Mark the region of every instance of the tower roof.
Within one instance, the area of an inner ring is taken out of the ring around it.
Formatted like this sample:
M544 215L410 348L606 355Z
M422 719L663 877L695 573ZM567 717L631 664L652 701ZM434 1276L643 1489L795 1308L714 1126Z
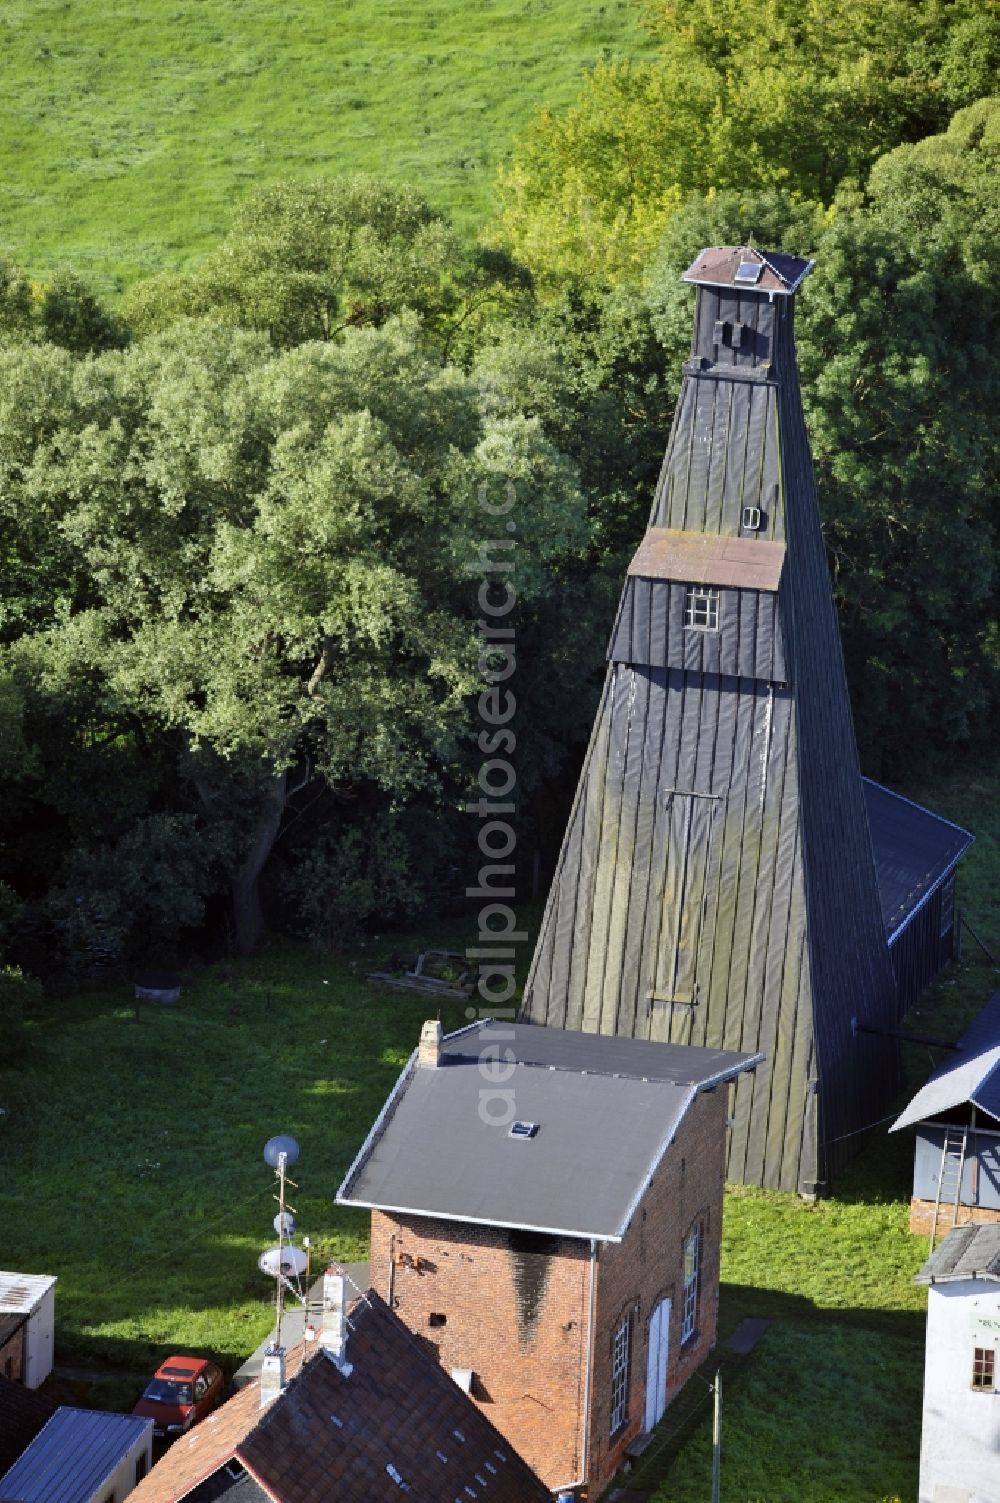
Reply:
M750 246L712 247L703 249L693 263L682 275L681 280L699 285L737 289L743 291L787 295L794 294L813 266L813 261L779 252L762 251Z

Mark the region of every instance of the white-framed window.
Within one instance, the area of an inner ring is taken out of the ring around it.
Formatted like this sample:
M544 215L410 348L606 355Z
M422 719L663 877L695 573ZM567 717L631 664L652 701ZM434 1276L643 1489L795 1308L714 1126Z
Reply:
M611 1410L610 1433L612 1436L626 1423L628 1407L630 1340L630 1316L627 1312L614 1334L612 1346L611 1395Z
M972 1379L971 1385L973 1390L983 1392L996 1392L996 1353L993 1347L974 1347L973 1356Z
M681 1343L691 1340L695 1333L698 1293L700 1256L700 1226L695 1226L686 1240L684 1246L684 1258Z
M685 627L705 631L717 631L719 627L719 589L703 586L690 585L686 587L685 606Z

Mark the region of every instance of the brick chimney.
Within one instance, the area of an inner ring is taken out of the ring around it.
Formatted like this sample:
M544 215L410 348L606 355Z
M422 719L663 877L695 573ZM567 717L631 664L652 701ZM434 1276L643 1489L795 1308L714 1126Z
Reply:
M322 1324L319 1336L320 1345L346 1376L351 1372L351 1364L346 1361L346 1353L348 1336L347 1313L348 1298L346 1276L333 1266L329 1266L324 1274Z
M439 1020L429 1020L424 1022L421 1032L418 1053L418 1066L422 1068L437 1068L441 1062L441 1046L443 1034L442 1026Z

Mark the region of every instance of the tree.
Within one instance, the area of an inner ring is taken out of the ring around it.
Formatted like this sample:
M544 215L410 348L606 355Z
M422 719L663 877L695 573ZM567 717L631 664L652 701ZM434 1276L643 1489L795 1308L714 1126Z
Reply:
M662 0L646 9L660 52L655 62L601 64L583 80L578 101L562 114L540 111L501 177L502 233L542 285L558 286L573 276L604 284L639 276L658 238L689 193L776 187L829 204L843 179L863 180L875 159L897 145L943 128L950 112L991 88L1000 64L1000 33L995 5L984 8L975 1L890 0L876 7L854 0L772 0L765 6L748 6L740 0Z
M406 308L418 313L426 335L442 347L480 308L516 295L524 276L501 251L470 251L460 242L449 222L416 190L360 175L269 185L236 209L230 229L221 245L190 272L168 274L138 283L124 297L125 316L139 334L163 328L188 315L209 315L223 323L266 331L275 347L287 348L309 340L330 340L350 328L381 325Z
M475 594L463 572L483 533L477 489L518 481L532 513L518 558L518 587L528 599L554 587L546 565L579 548L585 530L573 468L545 438L537 419L482 413L477 387L460 372L426 357L413 316L274 355L265 336L208 323L188 323L95 360L61 361L46 349L22 351L1 371L0 486L35 531L43 520L58 534L76 587L7 649L8 659L43 685L71 673L90 700L97 734L173 748L175 774L227 864L238 949L253 949L263 929L258 885L291 801L317 780L337 789L369 781L402 802L461 774L468 696L476 687ZM2 393L7 381L39 396L32 424Z

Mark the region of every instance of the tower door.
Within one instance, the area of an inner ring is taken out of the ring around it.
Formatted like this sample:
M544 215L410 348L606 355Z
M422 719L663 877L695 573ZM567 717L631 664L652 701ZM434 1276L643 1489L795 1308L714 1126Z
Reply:
M644 1430L648 1432L655 1426L665 1412L667 1402L666 1394L670 1314L671 1304L670 1299L664 1298L655 1306L650 1320L648 1346L645 1398Z
M698 959L715 845L713 835L721 799L710 796L674 791L667 793L658 850L653 852L662 872L659 906L659 934L649 972L648 1006L651 1039L688 1043L694 1030L694 1014L698 1004Z

